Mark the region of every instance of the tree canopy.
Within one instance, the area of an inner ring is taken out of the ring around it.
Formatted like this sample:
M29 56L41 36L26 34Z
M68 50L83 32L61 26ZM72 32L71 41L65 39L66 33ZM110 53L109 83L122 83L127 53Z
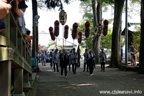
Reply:
M71 3L69 1L71 0L39 0L39 2L43 2L46 6L48 9L56 9L54 8L59 7L59 10L63 10L63 2L67 4Z

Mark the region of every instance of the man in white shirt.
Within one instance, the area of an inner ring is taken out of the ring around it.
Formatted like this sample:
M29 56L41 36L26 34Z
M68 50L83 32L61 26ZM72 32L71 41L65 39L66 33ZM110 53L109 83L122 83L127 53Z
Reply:
M25 27L26 23L25 25L24 12L27 10L25 9L29 6L26 5L24 0L22 0L19 4L20 14L21 12L21 17L18 17L19 23L21 27L22 32L25 36L26 34L26 28Z
M107 56L106 58L106 53L105 53L103 48L102 47L100 54L99 52L99 56L101 64L101 71L105 72L105 64L106 60Z
M50 61L50 65L52 68L54 61L54 50L52 49L50 53L50 57L51 57Z
M55 66L58 73L59 71L58 67L59 61L60 63L59 56L58 49L56 49L54 53L54 64L53 69L54 67L54 73L55 71Z
M84 68L83 72L85 72L85 69L87 65L87 73L88 71L88 62L87 64L88 57L88 53L87 49L85 49L85 53L83 54L84 58Z

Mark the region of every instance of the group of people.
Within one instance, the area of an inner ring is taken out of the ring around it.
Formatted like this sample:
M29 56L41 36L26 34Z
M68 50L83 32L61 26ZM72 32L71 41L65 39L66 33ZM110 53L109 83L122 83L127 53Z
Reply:
M83 70L84 72L86 68L87 72L89 71L90 72L90 76L94 75L93 74L93 72L95 65L95 56L94 52L91 51L93 50L89 50L89 53L87 49L85 49L84 58L84 70ZM106 58L106 53L105 53L103 48L102 48L100 53L99 54L100 61L101 65L101 71L105 72L105 64L106 60L107 56ZM86 67L87 64L87 69Z
M49 54L51 58L50 62L50 66L53 67L54 72L59 72L59 65L61 69L61 75L63 75L63 71L66 79L67 77L67 66L69 66L69 70L70 70L72 65L72 70L73 74L76 74L77 68L79 64L78 63L78 54L75 49L74 47L68 54L64 48L61 53L61 50L56 49L55 51L52 49ZM91 77L93 75L93 71L95 66L95 55L93 51L92 53L92 50L85 49L85 53L83 54L84 58L84 68L83 72L85 72L86 69L90 74ZM101 64L101 71L105 72L105 68L106 56L106 52L105 54L104 49L101 49L101 53L100 51L99 56ZM43 60L44 60L43 56L47 55L43 52L41 55L42 60L41 60L42 62L42 66L43 64Z
M11 7L12 7L12 12L13 12L17 15L19 23L21 27L23 33L26 34L25 22L24 17L24 12L25 12L27 7L29 7L25 4L25 0L9 0L11 2L7 2L8 0L0 0L0 14L1 12L0 17L0 22L2 25L3 20L2 19L8 14ZM3 26L6 26L4 24L3 22ZM0 27L1 29L1 26Z
M28 7L25 2L25 0L0 0L0 32L3 32L4 31L6 27L4 22L3 20L7 14L8 14L10 9L11 9L13 13L17 15L19 26L20 24L21 30L26 39L28 45L31 46L31 43L30 30L26 30L26 25L25 21L24 14L26 10L27 7L28 9Z
M70 65L68 66L72 65L72 70L75 75L76 73L76 71L78 63L78 55L75 51L75 49L74 47L70 53L67 53L65 49L64 48L61 53L61 50L56 49L55 52L53 49L50 53L51 59L50 64L52 68L52 65L55 73L55 71L59 72L59 65L61 68L61 74L62 76L64 71L65 75L65 78L67 78L67 66Z

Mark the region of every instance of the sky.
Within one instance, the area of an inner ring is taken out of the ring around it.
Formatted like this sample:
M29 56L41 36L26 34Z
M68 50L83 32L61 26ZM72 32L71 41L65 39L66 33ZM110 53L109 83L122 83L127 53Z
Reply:
M57 7L56 9L52 10L47 10L49 9L42 10L38 9L38 14L40 15L39 24L39 33L44 33L42 32L49 33L49 30L48 30L50 26L54 27L54 22L57 20L59 20L59 12L60 12ZM80 9L79 4L81 3L77 0L78 1L73 2L68 5L64 4L64 9L66 13L67 11L67 22L64 24L67 25L71 28L68 29L72 28L73 23L78 22L79 22L83 19L82 16L84 14L80 13ZM27 9L25 13L26 28L27 28L31 30L32 30L32 9L31 5L32 6L30 1L28 2L26 2L29 7ZM51 38L50 39L50 34L39 34L39 43L40 45L44 45L47 46L49 41ZM58 37L59 38L63 38L63 27L60 23L60 33ZM71 42L72 44L73 42L71 35L70 37L71 33L69 29L69 35L67 41ZM60 42L58 38L58 44L61 44L62 43L62 39ZM75 40L74 43L77 43L77 40Z
M57 9L59 8L53 9L55 10L50 10L46 9L42 10L38 8L38 14L40 15L39 24L39 33L44 33L42 32L49 33L49 30L48 30L50 26L54 27L54 24L55 20L59 20L59 12L61 12ZM77 1L71 3L67 5L68 4L64 4L64 9L66 13L67 11L67 21L65 25L67 25L71 28L68 29L72 28L72 25L76 22L80 22L83 18L83 13L81 13L82 8L81 10L79 3L80 5L80 1L79 0L75 0ZM25 3L29 6L28 7L25 13L26 28L27 28L32 31L32 7L31 0L28 2ZM39 34L39 44L41 45L48 46L49 41L51 40L50 35L51 34ZM134 16L130 16L133 18L128 18L128 22L137 23L141 22L140 21L140 16L138 15L132 15ZM112 12L113 14L111 7L108 8L110 8L108 12L104 13L102 14L104 15L102 15L104 19L112 19L113 17ZM63 38L63 27L60 23L60 33L58 37L59 38ZM125 14L123 14L122 17L122 24L123 22L122 26L124 29L125 25ZM67 41L71 42L72 43L73 43L73 38L72 40L70 29L69 31L69 35ZM58 44L62 45L63 42L58 39ZM77 40L74 40L74 44L75 42L77 45Z

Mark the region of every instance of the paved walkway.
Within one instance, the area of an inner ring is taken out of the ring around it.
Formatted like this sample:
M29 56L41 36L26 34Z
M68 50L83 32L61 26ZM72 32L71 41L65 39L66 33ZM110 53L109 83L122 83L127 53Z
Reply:
M37 94L36 96L144 96L144 75L137 74L136 72L122 71L119 70L115 68L106 68L106 72L101 72L100 69L100 65L97 65L95 70L94 71L94 75L90 77L88 72L83 72L83 65L81 65L81 67L77 69L77 74L74 75L71 71L68 71L68 78L66 79L60 75L60 72L53 72L53 70L49 65L51 64L47 63L46 66L41 66L41 64L39 64L40 68L39 77L38 83Z

